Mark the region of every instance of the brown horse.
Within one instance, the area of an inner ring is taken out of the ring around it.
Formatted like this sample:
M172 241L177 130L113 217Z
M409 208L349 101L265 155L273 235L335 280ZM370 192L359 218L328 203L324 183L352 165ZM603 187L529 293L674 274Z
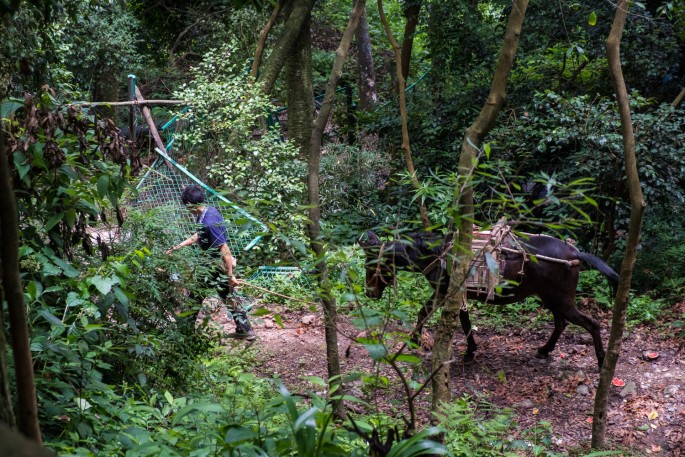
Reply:
M506 249L502 252L499 269L502 279L512 281L492 297L485 291L468 290L467 298L498 305L518 302L530 296L537 296L554 317L554 329L547 343L537 350L537 357L547 358L569 322L583 327L592 336L597 359L601 370L605 354L601 339L599 322L579 311L575 304L575 296L581 260L597 269L608 279L614 292L618 282L618 274L600 258L580 251L572 245L556 238L544 235L531 235L525 238L511 235L518 249ZM435 291L419 313L417 326L412 333L412 340L420 334L425 321L436 304L441 304L448 290L449 280L445 259L450 249L450 240L439 234L420 232L407 235L400 240L382 242L374 232L368 231L366 241L359 241L366 255L366 295L371 298L380 298L387 285L394 283L397 269L423 273ZM460 322L467 339L467 348L464 358L467 362L472 360L477 347L472 334L469 313L463 308L460 312Z

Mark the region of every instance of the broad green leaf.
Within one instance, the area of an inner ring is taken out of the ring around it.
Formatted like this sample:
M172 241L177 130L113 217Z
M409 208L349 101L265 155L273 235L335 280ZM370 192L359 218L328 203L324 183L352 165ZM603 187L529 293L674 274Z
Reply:
M387 349L384 345L380 344L364 344L364 346L368 351L371 358L376 362L380 360L387 355Z
M101 294L106 295L111 291L114 281L110 278L105 278L101 276L97 275L97 276L91 278L90 281L98 290Z
M23 179L30 170L30 166L28 162L28 158L21 152L18 151L13 154L14 165L18 173L20 179Z
M224 442L230 444L236 444L247 441L251 440L258 435L252 430L244 427L236 426L234 427L230 427L226 433L224 438Z
M118 287L113 287L114 292L116 297L122 305L126 308L128 308L129 304L129 299L125 292Z
M60 267L65 276L72 278L76 277L81 273L77 270L68 262L58 257L53 256L51 260Z
M0 104L0 118L4 119L8 118L18 110L24 106L24 103L20 99L16 98L10 98Z
M595 11L592 11L588 19L588 24L591 26L595 26L597 22L597 16Z
M216 403L193 403L182 408L176 413L172 421L172 425L177 425L184 417L193 412L221 413L226 411L224 407L220 404Z
M103 198L108 195L109 185L109 176L105 175L103 175L98 178L97 183L97 188L98 194L100 198Z
M316 376L304 376L301 378L310 382L315 385L323 386L327 386L327 382L320 377Z
M40 315L46 319L47 321L56 326L63 327L64 325L60 319L59 319L48 311L43 309L39 311L39 315Z
M394 358L397 362L416 363L420 363L421 361L422 360L418 357L412 354L401 354Z
M55 214L49 218L45 224L45 230L48 231L52 230L59 222L61 222L64 217L64 212L60 212L60 213Z

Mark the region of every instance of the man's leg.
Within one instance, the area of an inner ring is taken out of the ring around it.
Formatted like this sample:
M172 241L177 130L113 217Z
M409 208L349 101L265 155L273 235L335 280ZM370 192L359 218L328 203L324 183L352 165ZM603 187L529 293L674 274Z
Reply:
M235 324L236 332L236 336L241 335L254 336L254 332L248 319L247 314L242 308L237 297L234 294L233 288L228 285L226 276L222 271L217 279L217 292L231 313Z

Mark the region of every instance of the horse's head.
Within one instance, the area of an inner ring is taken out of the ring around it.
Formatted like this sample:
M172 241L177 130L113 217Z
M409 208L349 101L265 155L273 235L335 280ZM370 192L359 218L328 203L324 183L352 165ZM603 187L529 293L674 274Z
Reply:
M358 240L358 244L363 248L366 257L365 262L365 271L366 275L365 286L366 295L370 298L377 299L381 297L386 286L394 281L394 272L392 266L388 264L386 257L387 253L387 248L385 243L383 243L373 231L367 231L367 241Z

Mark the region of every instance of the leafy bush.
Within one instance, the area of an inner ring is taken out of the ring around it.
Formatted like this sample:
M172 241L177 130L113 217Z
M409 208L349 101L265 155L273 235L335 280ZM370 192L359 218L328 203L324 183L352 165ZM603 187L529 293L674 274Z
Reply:
M245 62L236 58L235 46L230 45L208 51L203 57L203 61L191 70L192 79L181 87L174 95L178 98L193 101L192 107L184 116L189 123L189 128L180 134L181 139L192 146L191 155L186 159L188 167L211 186L224 190L234 202L251 203L258 218L270 224L273 229L289 237L303 238L302 231L303 221L291 216L303 212L298 209L305 202L303 177L306 173L306 166L294 144L282 140L277 130L260 130L256 121L274 109L266 95L262 93L258 84L250 83L245 76Z
M511 436L517 429L517 425L513 420L513 413L509 410L499 410L483 399L476 399L465 395L449 404L443 404L435 414L441 426L445 431L445 441L449 450L456 455L474 457L517 456L522 452L528 455L551 457L561 455L554 453L551 449L551 439L552 431L549 424L542 422L533 429L521 431L519 439Z

